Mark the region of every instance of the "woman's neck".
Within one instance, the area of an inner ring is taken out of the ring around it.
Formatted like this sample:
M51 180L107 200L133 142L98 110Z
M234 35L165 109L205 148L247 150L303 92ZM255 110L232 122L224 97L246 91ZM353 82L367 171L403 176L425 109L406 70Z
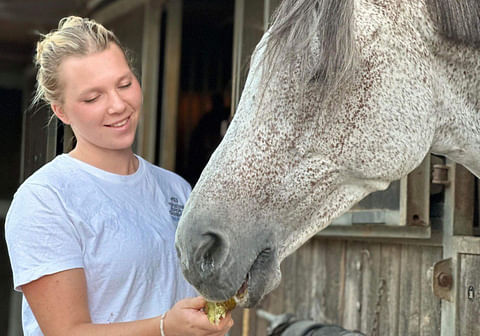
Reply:
M94 153L90 151L87 153L76 147L68 154L74 158L89 164L97 168L113 173L121 175L131 175L137 171L139 164L138 160L131 149L115 151L107 151L100 153Z

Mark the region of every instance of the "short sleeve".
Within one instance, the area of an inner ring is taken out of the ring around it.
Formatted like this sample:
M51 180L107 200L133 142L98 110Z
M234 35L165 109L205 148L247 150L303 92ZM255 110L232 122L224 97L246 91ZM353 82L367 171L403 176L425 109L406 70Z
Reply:
M74 268L83 268L82 247L81 239L70 218L59 195L52 189L41 185L30 184L21 186L15 195L6 217L5 235L12 269L15 290L21 291L21 286L37 279L43 276Z

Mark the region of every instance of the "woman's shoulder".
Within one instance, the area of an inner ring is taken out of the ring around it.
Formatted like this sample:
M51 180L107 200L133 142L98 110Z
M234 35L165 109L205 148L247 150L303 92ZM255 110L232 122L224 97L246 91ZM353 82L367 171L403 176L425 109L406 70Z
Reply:
M41 167L26 179L22 184L22 186L27 185L39 185L50 186L58 184L67 179L71 179L72 168L68 166L68 161L65 154L61 154Z
M63 203L62 189L66 183L66 176L60 163L61 159L57 157L40 168L25 180L20 186L15 193L7 215L9 227L14 227L14 223L21 219L30 216L38 217L38 214L47 213L53 210L58 213ZM28 203L28 207L24 206Z
M72 165L66 154L61 154L41 167L31 175L25 179L16 192L15 195L24 194L30 194L33 192L41 194L46 193L51 193L59 195L71 189L72 184L79 183L79 179L77 177L77 173L74 165Z
M147 174L152 176L156 181L164 186L167 186L171 188L175 188L185 190L188 194L191 190L191 185L182 177L176 173L166 169L153 164L144 159L139 156L139 160L142 160Z

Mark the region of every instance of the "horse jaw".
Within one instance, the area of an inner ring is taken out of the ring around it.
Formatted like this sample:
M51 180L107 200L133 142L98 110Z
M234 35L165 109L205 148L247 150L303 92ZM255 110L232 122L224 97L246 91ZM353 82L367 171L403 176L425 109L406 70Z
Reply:
M373 190L384 189L388 186L388 182L358 180L352 177L344 184L336 186L318 185L316 190L301 196L293 205L296 209L285 206L262 203L258 198L238 197L234 200L229 198L228 192L238 196L234 180L228 180L229 174L220 174L214 169L207 169L192 193L178 227L176 244L185 278L207 299L213 301L223 301L235 295L248 277L247 294L239 303L240 306L249 307L255 306L263 297L277 287L281 279L280 264L284 259L315 234ZM292 185L286 188L293 190L298 181L287 175ZM215 236L215 240L198 241L198 237ZM207 255L202 246L213 247Z

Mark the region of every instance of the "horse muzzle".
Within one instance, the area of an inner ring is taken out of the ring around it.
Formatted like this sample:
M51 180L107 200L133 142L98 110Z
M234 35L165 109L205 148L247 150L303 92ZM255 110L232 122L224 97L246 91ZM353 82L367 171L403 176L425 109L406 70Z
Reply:
M183 273L186 279L209 301L224 301L235 296L238 305L245 307L254 306L261 298L278 284L280 271L278 259L270 234L264 232L255 234L254 239L243 239L241 234L234 234L221 229L214 225L201 225L203 221L190 225L187 218L182 218L182 222L177 231L176 244L177 253L180 259Z

